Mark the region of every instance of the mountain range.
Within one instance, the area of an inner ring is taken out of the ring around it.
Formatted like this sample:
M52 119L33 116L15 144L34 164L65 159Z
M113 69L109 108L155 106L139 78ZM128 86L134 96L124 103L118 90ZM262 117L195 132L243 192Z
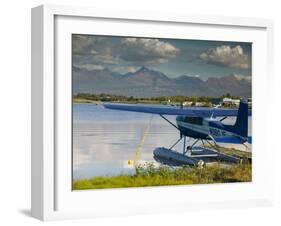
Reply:
M240 76L234 74L222 77L211 77L204 81L197 77L185 75L182 75L175 78L170 78L163 73L159 71L152 70L144 66L138 69L137 71L124 74L114 72L106 68L102 70L89 70L73 66L73 90L74 94L81 93L105 93L128 96L141 97L172 96L176 95L199 96L203 96L218 97L227 93L232 95L244 97L246 98L251 97L251 77Z

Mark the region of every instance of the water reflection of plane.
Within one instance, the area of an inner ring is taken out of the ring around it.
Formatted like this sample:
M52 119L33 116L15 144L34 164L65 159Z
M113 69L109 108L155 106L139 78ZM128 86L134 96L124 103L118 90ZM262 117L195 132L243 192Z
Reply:
M210 147L214 146L218 146L217 143L222 143L243 144L247 142L252 143L252 138L248 136L248 118L251 114L251 112L248 108L248 103L242 99L238 109L206 108L197 108L193 107L187 108L178 108L160 107L140 105L120 104L104 104L104 108L115 110L127 111L147 113L160 115L165 120L178 130L180 134L180 138L169 148L159 147L154 150L154 158L159 162L170 165L196 165L199 163L220 160L230 162L239 162L240 159L236 157L224 154L217 151L212 148L205 148L205 142L209 144ZM183 149L182 154L171 149L183 139ZM227 125L222 122L228 117L232 117L236 115L236 121L234 125ZM167 119L164 115L177 115L176 120L176 124ZM194 142L188 146L186 144L186 137L193 138ZM202 141L203 147L195 146L199 141Z

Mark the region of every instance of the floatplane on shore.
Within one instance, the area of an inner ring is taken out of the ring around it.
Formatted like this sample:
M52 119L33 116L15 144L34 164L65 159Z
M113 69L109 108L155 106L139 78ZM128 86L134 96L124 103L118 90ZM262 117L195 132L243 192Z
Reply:
M154 114L158 115L179 131L179 138L170 148L161 147L157 147L153 152L155 160L163 164L174 166L190 165L194 166L212 162L238 163L242 160L237 156L226 154L218 151L219 143L241 144L252 143L252 137L248 136L248 117L251 116L251 110L249 110L247 101L241 100L238 109L208 108L198 108L194 107L186 108L174 108L138 105L126 104L115 104L109 103L103 104L105 108L113 110L128 111ZM229 117L236 117L236 122L232 125L224 124L223 121ZM183 139L183 144L182 153L178 152L172 149ZM176 115L176 123L169 121L166 115ZM191 145L187 145L186 138L192 139L194 140ZM198 146L198 141L201 141L202 145Z

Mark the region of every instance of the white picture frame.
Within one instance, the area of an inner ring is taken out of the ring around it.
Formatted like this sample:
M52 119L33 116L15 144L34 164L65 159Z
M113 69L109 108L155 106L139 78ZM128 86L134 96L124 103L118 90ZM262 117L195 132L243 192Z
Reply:
M270 129L266 123L267 115L266 107L270 102L265 103L266 98L272 93L273 76L272 72L273 52L273 24L271 20L247 18L174 14L166 12L155 14L151 12L120 11L112 9L104 10L79 7L47 5L43 5L32 9L32 187L31 213L33 217L43 220L49 220L137 214L183 211L194 209L227 208L271 205L273 201L273 178L266 175L273 170L273 150L268 147L268 138L264 135ZM208 39L250 41L254 43L253 54L253 159L253 182L240 184L177 186L149 188L117 189L100 190L96 191L72 192L69 180L71 176L71 168L69 144L63 143L70 138L63 135L70 134L71 125L64 124L64 128L59 124L66 120L63 116L70 114L71 104L69 100L69 91L71 87L66 85L64 91L60 88L62 84L71 84L69 62L71 55L68 38L72 32L91 33L89 29L91 23L100 29L99 34L155 36L164 37L177 37L184 38L186 34L181 35L177 26L181 26L184 31L186 25L192 30L190 37L196 39L205 38L209 35ZM138 31L131 29L125 29L125 26L136 26L137 24L143 28ZM116 30L115 23L124 28ZM165 25L172 29L159 29ZM217 29L215 34L209 31L213 29ZM174 34L170 33L174 26ZM66 108L61 108L62 103ZM159 30L153 29L158 26Z

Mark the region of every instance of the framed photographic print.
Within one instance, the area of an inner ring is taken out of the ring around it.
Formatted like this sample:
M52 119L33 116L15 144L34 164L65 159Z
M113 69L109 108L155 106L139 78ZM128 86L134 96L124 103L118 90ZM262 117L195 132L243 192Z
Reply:
M267 176L272 169L272 151L264 134L269 130L266 123L268 99L272 82L272 24L271 20L243 18L185 15L166 13L128 12L59 6L45 5L32 9L32 216L44 220L181 211L190 209L219 208L268 205L272 202L272 178Z

